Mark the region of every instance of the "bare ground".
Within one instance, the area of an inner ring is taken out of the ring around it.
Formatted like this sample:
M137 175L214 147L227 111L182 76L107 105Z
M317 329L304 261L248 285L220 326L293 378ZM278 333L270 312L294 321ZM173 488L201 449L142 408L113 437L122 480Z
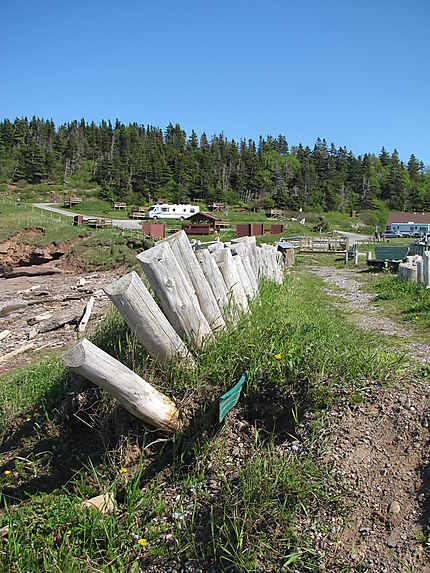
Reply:
M322 570L339 571L345 565L352 571L386 573L430 572L430 457L429 453L430 395L428 384L421 379L415 363L428 364L430 347L423 342L413 343L407 339L415 334L412 330L382 315L382 310L372 303L372 295L364 291L353 270L319 267L311 270L327 283L327 292L333 294L333 301L349 312L350 319L361 328L378 332L383 336L404 337L403 350L410 356L410 370L396 386L389 382L384 386L370 382L363 394L363 402L331 414L329 423L331 428L328 449L328 459L334 462L336 481L349 492L350 505L348 513L350 518L345 528L334 516L326 538L321 539L319 543L323 558Z
M45 276L23 277L7 279L0 278L0 332L9 329L10 333L5 339L0 341L0 358L5 355L28 344L33 344L34 348L0 363L0 373L30 363L40 356L55 350L60 350L77 338L74 324L68 324L50 332L40 333L32 337L33 322L36 317L49 312L54 318L64 313L81 315L91 295L95 300L92 317L88 327L89 332L93 331L110 305L110 301L101 289L122 274L120 270L115 271L79 274L70 272Z

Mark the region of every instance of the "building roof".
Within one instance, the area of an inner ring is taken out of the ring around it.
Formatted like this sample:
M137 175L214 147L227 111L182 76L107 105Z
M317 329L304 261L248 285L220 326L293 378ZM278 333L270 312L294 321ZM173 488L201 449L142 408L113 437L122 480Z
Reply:
M216 217L210 213L204 212L200 212L196 213L190 217L188 217L188 220L202 220L200 219L206 220L209 222L213 223L216 221L218 221L217 217Z
M390 211L387 221L387 226L390 226L392 224L401 223L405 224L409 223L420 224L430 224L430 213L424 213L402 212L398 212Z

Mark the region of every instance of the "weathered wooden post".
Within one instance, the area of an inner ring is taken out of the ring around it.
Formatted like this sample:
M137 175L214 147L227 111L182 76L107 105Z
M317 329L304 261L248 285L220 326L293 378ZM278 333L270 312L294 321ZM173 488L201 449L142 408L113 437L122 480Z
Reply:
M367 262L371 261L372 259L372 253L373 252L369 251L367 253Z
M257 293L258 289L258 282L250 260L250 251L246 245L242 243L231 243L230 249L232 252L233 256L237 255L241 257L243 266L250 284L252 291L251 298L254 298Z
M237 307L239 310L246 311L248 310L248 300L239 277L236 264L234 263L232 254L230 250L225 248L214 253L216 263L220 270L223 277L229 294L229 298L233 307Z
M186 340L190 339L195 341L199 347L206 338L212 337L212 332L208 323L202 312L193 288L188 278L183 272L169 245L166 241L162 241L152 248L137 255L139 261L164 313L178 334Z
M209 250L204 248L196 251L196 257L210 286L220 309L224 316L227 311L229 302L228 297L228 290L220 270L217 265L213 256Z
M251 283L241 257L238 253L237 255L232 255L233 261L236 266L239 278L243 288L248 298L252 299L254 294Z
M132 271L103 289L123 317L140 342L144 345L150 355L161 362L169 362L174 358L178 356L192 363L193 359L183 342L163 313L138 275Z
M356 248L354 252L354 265L357 265L358 263L358 258L359 254L358 253L358 249Z
M202 312L210 326L214 330L225 327L225 323L223 317L212 290L207 280L192 248L186 233L182 230L170 236L162 241L169 244L175 257L183 272L189 279L194 289Z
M62 361L65 366L104 389L120 402L123 407L128 410L131 414L153 426L171 432L176 431L180 426L178 410L172 401L120 362L84 338L63 355Z
M424 285L426 289L430 287L430 251L424 251L423 256L423 273Z
M417 258L417 282L422 284L423 282L424 277L423 276L423 259L421 256L418 260Z

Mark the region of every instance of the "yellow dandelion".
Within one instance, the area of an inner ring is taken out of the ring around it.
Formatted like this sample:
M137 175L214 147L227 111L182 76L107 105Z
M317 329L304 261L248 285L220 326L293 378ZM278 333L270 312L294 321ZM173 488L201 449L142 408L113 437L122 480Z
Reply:
M249 341L248 346L251 348L255 347L255 343L251 342L250 343Z
M281 360L281 355L282 354L278 353L276 354L275 355L275 359L277 360Z
M119 471L121 474L127 473L128 469L127 471L127 468L123 467L121 467Z
M145 547L147 544L147 540L144 538L140 538L137 542L141 547Z
M417 316L416 314L415 319L418 320L419 318L418 314Z
M5 475L7 476L11 474L11 471L9 470L5 470L4 472L4 476Z
M72 532L71 532L70 528L67 532L67 536L70 536Z

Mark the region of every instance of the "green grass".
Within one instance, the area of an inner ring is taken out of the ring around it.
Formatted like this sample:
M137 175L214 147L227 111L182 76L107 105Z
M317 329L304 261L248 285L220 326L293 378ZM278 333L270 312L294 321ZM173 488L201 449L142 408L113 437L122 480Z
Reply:
M368 288L375 293L375 301L382 306L393 317L412 324L417 331L426 335L430 335L430 291L424 288L424 285L399 279L397 276L384 274L374 275L373 279L368 284Z
M180 403L186 415L186 430L170 441L143 449L159 437L123 411L121 415L113 409L113 402L89 384L74 388L87 406L78 412L93 428L77 423L72 411L65 410L62 401L72 388L62 367L56 361L48 361L0 379L0 410L3 414L3 433L0 439L0 466L3 509L0 513L0 526L10 524L8 542L0 547L0 569L13 572L49 570L67 572L100 570L122 572L187 562L198 564L205 571L215 566L218 571L319 571L318 555L302 524L310 516L318 531L326 530L319 511L340 512L343 501L313 436L324 426L324 413L340 397L349 399L356 408L360 401L357 397L370 379L383 381L396 370L399 359L387 352L375 336L355 329L329 303L320 281L303 272L286 280L284 285L262 284L261 303L253 303L250 314L242 317L234 330L223 332L197 354L195 370L184 370L180 365L163 368L152 364L116 312L106 318L93 341ZM244 371L249 375L240 401L219 428L213 417L212 407L220 394L233 385ZM109 516L82 509L81 500L111 490L118 500L115 513ZM289 441L308 410L314 414L303 441L302 454L278 447ZM139 444L140 454L132 462L127 454L132 445ZM138 538L147 540L145 548L137 543ZM239 441L243 444L245 455L240 455ZM239 429L245 422L250 433Z

